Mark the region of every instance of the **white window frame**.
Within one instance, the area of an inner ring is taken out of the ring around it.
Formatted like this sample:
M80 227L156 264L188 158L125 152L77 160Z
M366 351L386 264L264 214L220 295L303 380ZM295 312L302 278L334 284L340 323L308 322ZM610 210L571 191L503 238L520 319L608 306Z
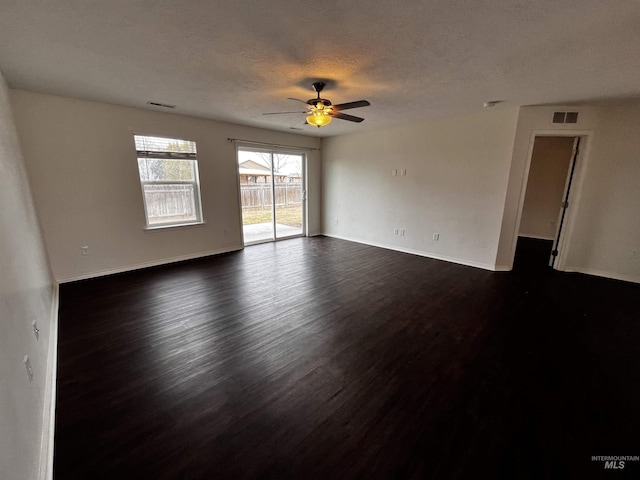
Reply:
M134 147L136 137L145 137L160 138L175 142L188 142L194 144L195 153L174 152L169 150L163 151L138 150L136 146L136 166L141 187L141 191L145 215L146 229L150 230L193 225L198 225L204 223L201 200L197 154L197 145L195 141L178 138L155 135L150 135L134 134ZM193 189L193 198L196 220L167 222L159 223L150 223L147 203L147 199L145 193L145 185L192 185ZM182 160L193 161L194 180L143 180L139 167L138 159L142 158L164 159L171 160Z

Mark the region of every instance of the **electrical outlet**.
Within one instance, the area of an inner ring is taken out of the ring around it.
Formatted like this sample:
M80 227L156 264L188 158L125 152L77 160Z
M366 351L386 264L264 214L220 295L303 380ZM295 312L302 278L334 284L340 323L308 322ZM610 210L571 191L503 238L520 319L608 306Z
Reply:
M89 255L89 247L87 246L82 246L81 249L82 255L85 256Z
M439 241L439 233L433 233L433 237L432 237L434 241Z
M400 170L400 175L402 176L406 176L406 168L405 170L404 168Z
M336 217L334 219L334 225L338 225L339 223L339 219L340 218Z
M631 258L636 260L640 259L640 251L636 250L631 252Z
M394 234L397 235L399 235L399 229L397 228L394 229Z
M229 229L225 228L224 230L223 228L223 234L224 236L228 236L229 234Z
M398 174L398 170L396 169L392 169L391 173L393 177L394 176L397 176Z
M400 236L405 236L405 230L406 229L402 228L400 230L399 228L399 232Z
M38 327L35 318L32 323L32 326L36 341L39 340L39 333L40 331Z
M29 380L30 383L33 379L33 371L30 360L28 356L25 356L24 359L24 363L27 373Z

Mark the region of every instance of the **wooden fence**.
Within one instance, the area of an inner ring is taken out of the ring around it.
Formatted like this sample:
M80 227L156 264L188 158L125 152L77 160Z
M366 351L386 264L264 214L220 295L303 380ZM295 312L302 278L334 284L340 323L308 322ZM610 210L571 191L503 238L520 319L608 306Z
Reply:
M148 218L150 224L174 221L195 221L197 218L194 197L194 189L193 185L151 185L147 184L144 187L145 200Z
M271 184L241 184L241 197L243 210L272 208L272 201ZM275 183L275 198L276 206L287 206L300 205L302 202L302 188L301 184Z
M197 220L193 185L154 185L146 184L144 190L147 212L150 224L174 221L193 221ZM241 190L242 206L243 210L256 210L272 208L271 184L241 184ZM302 184L275 183L275 196L276 206L281 207L300 205L302 201Z

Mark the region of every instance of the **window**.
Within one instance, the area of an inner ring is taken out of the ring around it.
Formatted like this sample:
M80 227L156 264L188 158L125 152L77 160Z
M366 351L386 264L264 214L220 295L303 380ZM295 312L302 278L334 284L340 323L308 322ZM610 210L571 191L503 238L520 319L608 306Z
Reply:
M196 154L196 142L177 139L134 135L137 154L137 160L146 216L147 227L173 226L197 223L202 223L202 219L198 172Z

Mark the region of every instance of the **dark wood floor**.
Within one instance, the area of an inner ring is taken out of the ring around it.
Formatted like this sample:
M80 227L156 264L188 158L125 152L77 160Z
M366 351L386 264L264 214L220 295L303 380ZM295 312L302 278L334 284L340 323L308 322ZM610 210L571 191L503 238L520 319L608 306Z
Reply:
M56 480L91 479L526 479L639 478L640 462L627 462L624 470L604 470L604 462L592 462L591 455L640 455L640 285L525 267L506 273L490 272L329 238L318 237L251 246L240 252L61 286L55 463Z
M525 272L529 274L534 273L542 273L550 269L549 262L553 245L553 240L548 240L525 237L518 237L516 249L516 255L514 263L514 269L519 273Z

